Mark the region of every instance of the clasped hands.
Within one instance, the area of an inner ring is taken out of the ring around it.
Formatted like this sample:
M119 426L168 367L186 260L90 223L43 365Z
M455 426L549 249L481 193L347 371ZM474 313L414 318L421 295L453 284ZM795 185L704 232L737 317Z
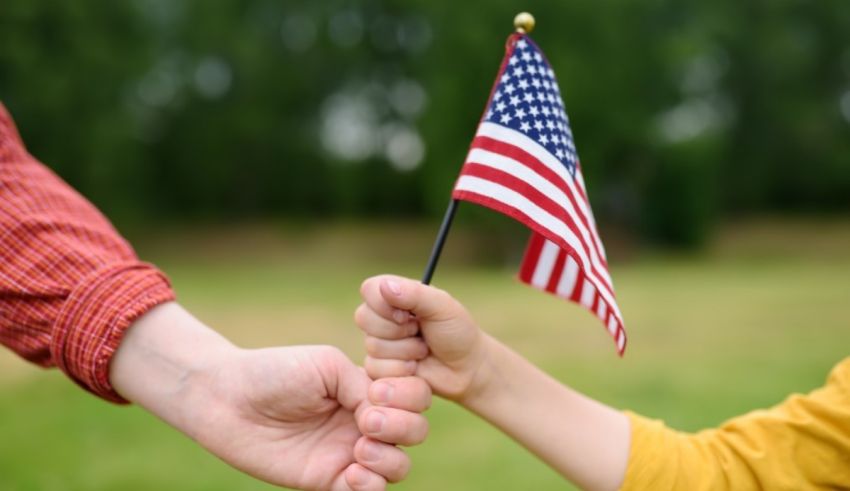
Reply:
M408 456L395 445L414 445L423 442L428 430L426 420L420 413L430 406L431 390L421 378L408 376L389 378L373 382L362 369L350 361L340 350L327 346L298 346L249 350L238 348L206 326L175 302L153 308L133 324L126 334L110 365L110 380L118 393L169 423L231 466L272 484L306 490L365 491L384 490L387 483L403 479L411 466Z
M499 403L500 371L492 367L504 365L506 350L479 329L465 309L447 293L407 279L385 276L368 279L360 288L364 302L355 312L355 323L364 331L367 351L365 369L356 366L338 349L327 346L297 346L250 350L238 348L173 302L158 306L141 317L128 330L110 364L110 382L119 394L143 407L198 442L203 447L232 466L269 483L299 489L329 491L375 491L404 478L411 467L409 459L398 446L422 443L429 428L421 413L430 406L432 392L459 403L489 420L498 421L500 414L513 414L510 404Z

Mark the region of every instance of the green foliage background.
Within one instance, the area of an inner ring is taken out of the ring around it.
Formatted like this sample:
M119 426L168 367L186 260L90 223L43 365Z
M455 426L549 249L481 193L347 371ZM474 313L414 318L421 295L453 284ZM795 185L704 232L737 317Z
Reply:
M372 216L431 217L440 215L485 101L516 11L530 9L539 19L535 36L558 73L599 222L649 238L684 245L701 244L718 217L765 211L847 211L850 205L850 4L844 0L805 1L665 0L594 0L518 2L395 1L391 0L284 2L273 0L70 2L6 0L0 4L0 98L15 116L31 151L119 221L200 218ZM354 159L340 158L322 145L323 118L339 93L360 94L379 129L400 125L416 132L425 144L424 161L412 170L401 170L389 165L380 148ZM392 90L404 81L425 89L423 111L402 113L392 104ZM226 87L212 96L198 88L199 69L211 60L225 71ZM491 215L472 210L465 219L487 222Z

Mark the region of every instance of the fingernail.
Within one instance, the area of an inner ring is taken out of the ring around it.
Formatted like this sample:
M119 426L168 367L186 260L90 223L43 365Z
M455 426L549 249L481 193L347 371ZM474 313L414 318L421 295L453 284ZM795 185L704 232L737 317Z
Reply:
M377 433L381 431L383 425L386 418L385 418L384 414L379 411L373 411L366 417L366 428L367 432L372 433Z
M369 462L378 462L381 458L381 450L378 445L373 442L367 442L362 446L362 457L364 461Z
M397 322L395 323L401 324L405 323L408 319L408 312L397 309L395 309L392 314L393 319Z
M376 382L373 387L373 395L375 400L372 402L385 404L389 402L392 396L394 389L393 385L389 383L385 382Z
M410 374L415 374L417 366L417 362L415 361L409 361L405 362L405 367Z
M395 296L401 295L401 287L399 283L395 280L389 279L387 279L385 285L386 283L387 288L392 294L397 295Z

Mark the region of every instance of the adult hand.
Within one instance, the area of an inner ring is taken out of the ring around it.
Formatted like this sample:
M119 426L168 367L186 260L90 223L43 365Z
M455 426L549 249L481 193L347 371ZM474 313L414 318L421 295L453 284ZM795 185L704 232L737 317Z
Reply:
M117 391L131 401L136 402L196 440L202 446L232 466L272 484L308 490L355 491L383 490L388 482L400 481L410 469L409 458L394 444L411 445L422 442L427 434L427 421L419 413L430 405L430 391L424 381L411 377L382 380L371 387L368 376L335 347L307 346L241 350L198 321L175 303L152 309L130 328L112 362L110 378Z

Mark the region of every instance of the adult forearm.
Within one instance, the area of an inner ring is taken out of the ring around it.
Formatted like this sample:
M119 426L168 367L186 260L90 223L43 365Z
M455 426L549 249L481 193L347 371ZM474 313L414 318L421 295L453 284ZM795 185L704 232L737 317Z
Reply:
M489 358L482 368L488 381L485 387L461 403L468 408L508 434L564 476L584 489L605 491L617 489L621 485L627 465L630 439L629 421L626 416L561 384L497 341L489 337Z
M141 317L128 329L110 365L110 379L117 392L125 398L141 406L191 437L195 438L194 411L203 405L202 398L206 396L203 381L222 358L235 352L237 348L226 339L202 323L175 302L170 302L154 308Z

